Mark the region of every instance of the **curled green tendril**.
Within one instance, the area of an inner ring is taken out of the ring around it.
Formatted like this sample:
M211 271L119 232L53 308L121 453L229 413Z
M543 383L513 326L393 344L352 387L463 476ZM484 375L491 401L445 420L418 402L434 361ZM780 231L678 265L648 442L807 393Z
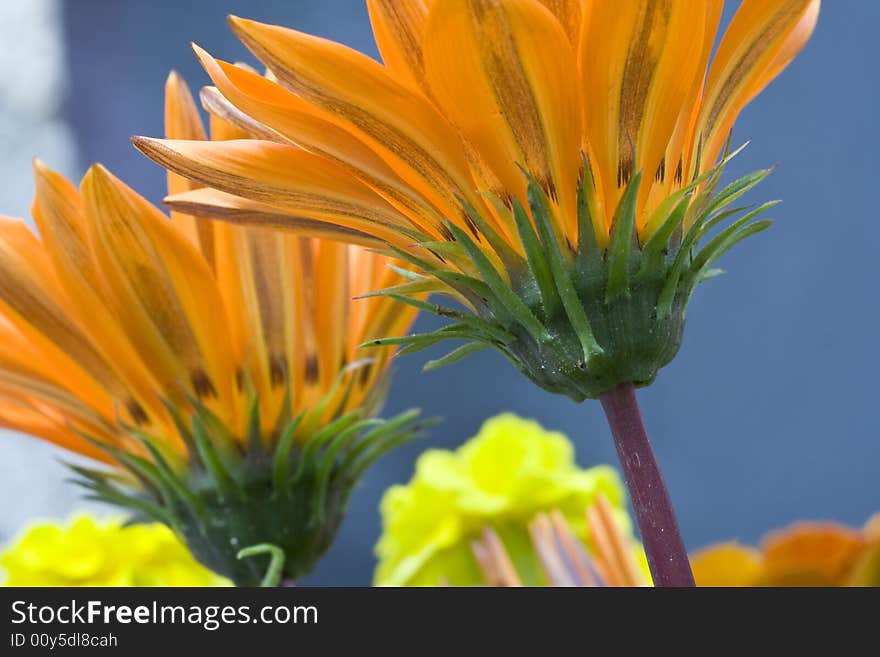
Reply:
M261 587L276 587L280 585L282 578L285 559L284 551L276 545L268 543L261 543L244 548L237 553L237 559L242 559L264 554L270 554L270 561L268 567L260 584Z

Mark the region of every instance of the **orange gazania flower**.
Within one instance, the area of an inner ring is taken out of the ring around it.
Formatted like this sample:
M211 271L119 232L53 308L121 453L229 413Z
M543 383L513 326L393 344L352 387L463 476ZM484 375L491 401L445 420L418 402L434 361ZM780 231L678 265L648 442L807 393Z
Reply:
M90 168L79 189L37 161L33 213L39 236L20 220L3 218L0 232L0 425L38 436L114 467L108 472L78 469L96 495L166 522L184 536L204 563L239 582L255 581L254 565L235 566L235 552L251 543L277 543L288 553L287 574L296 576L328 546L356 476L366 464L412 428L411 414L386 427L373 418L382 399L390 349L365 357L355 351L360 343L410 326L415 310L381 297L353 303L353 297L405 279L389 267L387 259L363 248L252 228L202 223L178 212L170 219L98 164ZM180 78L172 74L167 84L166 123L169 137L206 138L193 100ZM215 118L211 123L214 140L241 136L233 127ZM193 188L189 182L170 174L170 191ZM301 532L315 516L326 519L311 530Z
M768 534L757 549L734 542L713 545L698 552L691 558L697 584L701 586L808 586L815 587L866 586L880 586L880 513L871 518L861 530L830 522L803 522Z
M695 285L714 274L710 266L728 247L768 224L737 222L699 253L695 248L708 229L726 216L721 210L767 174L760 171L717 193L720 158L738 112L791 61L810 36L818 16L819 0L744 0L709 65L723 0L632 0L625 2L510 0L368 0L373 29L384 65L337 43L292 30L233 17L232 29L270 70L268 78L196 51L217 88L207 90L209 110L237 124L254 139L222 143L136 138L135 145L164 166L212 188L170 196L171 207L245 223L264 222L309 231L302 218L317 220L324 236L336 225L340 240L367 233L412 259L428 275L423 284L463 301L478 318L430 338L455 337L500 348L540 385L582 400L622 383L647 384L678 349L684 309ZM629 305L657 310L658 319L638 318L623 330L609 328L627 309L608 308L621 297L636 298Z

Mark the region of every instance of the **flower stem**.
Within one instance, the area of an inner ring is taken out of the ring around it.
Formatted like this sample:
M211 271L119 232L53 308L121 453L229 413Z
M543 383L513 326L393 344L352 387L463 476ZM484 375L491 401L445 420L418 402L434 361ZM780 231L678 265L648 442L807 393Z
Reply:
M600 400L611 428L627 487L631 497L651 573L655 586L684 587L694 586L694 580L685 548L666 487L652 450L640 413L634 385L624 384L602 394Z

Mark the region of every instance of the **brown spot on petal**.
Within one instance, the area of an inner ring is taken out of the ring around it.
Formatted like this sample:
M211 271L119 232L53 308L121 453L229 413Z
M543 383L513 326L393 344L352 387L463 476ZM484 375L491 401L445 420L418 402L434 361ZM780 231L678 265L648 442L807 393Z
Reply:
M307 383L317 383L319 379L319 365L317 357L314 353L308 355L305 361L305 379Z
M194 370L191 375L191 382L196 393L199 398L212 398L216 396L216 390L208 375L202 370Z

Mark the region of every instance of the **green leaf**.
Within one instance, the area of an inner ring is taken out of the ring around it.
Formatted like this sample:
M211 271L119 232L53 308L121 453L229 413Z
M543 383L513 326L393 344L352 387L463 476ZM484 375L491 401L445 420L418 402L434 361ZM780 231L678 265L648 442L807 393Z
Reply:
M749 191L767 177L774 169L768 168L750 173L732 182L710 199L706 207L702 209L701 214L710 214L725 207Z
M425 294L442 291L444 286L440 281L428 279L423 277L419 280L401 284L369 292L355 297L357 300L385 296L389 296L395 294L405 296L412 295Z
M580 270L587 279L596 279L604 275L604 252L599 246L596 235L596 231L592 220L587 192L587 176L591 175L588 161L584 157L584 178L578 187L577 203L578 221L578 248L576 258Z
M689 276L691 280L698 278L722 255L740 241L748 236L764 230L773 223L769 220L757 221L750 223L752 219L762 212L766 207L762 206L744 216L721 232L699 251L691 265Z
M399 275L410 280L415 281L422 281L426 280L426 276L418 273L398 266L392 263L388 263L387 267Z
M554 280L566 314L580 342L586 364L594 356L603 352L594 336L588 319L567 270L566 263L552 229L543 192L534 180L530 178L528 186L528 197L533 216L546 251Z
M359 433L371 427L381 426L383 420L375 419L369 419L356 422L342 431L332 439L322 455L316 473L312 504L314 513L318 521L322 521L324 516L326 495L339 453L345 448L350 446L352 439Z
M665 258L669 245L669 241L674 233L681 224L687 211L690 200L690 196L684 195L657 230L653 233L644 246L642 254L642 263L637 278L644 279L663 268Z
M639 171L630 180L616 209L613 221L607 257L608 261L608 279L606 291L606 302L620 296L629 294L629 275L632 264L634 248L638 249L637 238L635 234L636 212L636 204L642 175Z
M545 315L548 319L554 317L561 302L557 293L551 270L538 237L524 208L518 200L514 198L513 205L513 215L522 246L526 254L529 267L541 294Z
M728 234L724 240L720 242L706 259L703 265L689 276L687 281L688 289L686 303L689 301L699 283L711 277L710 272L720 272L721 270L710 270L711 265L722 255L738 243L750 236L766 230L773 222L769 220L760 220L741 227L738 231Z
M258 395L254 395L250 401L250 407L248 412L247 445L248 457L252 459L258 459L263 455L264 451L263 435Z
M199 454L208 471L211 475L221 500L232 498L243 494L242 490L221 461L207 432L206 426L199 414L193 416L193 434Z
M455 363L474 353L487 349L493 345L477 342L471 342L458 347L444 356L427 362L423 367L423 371L430 372Z
M373 443L382 440L384 436L395 433L399 430L415 423L421 412L417 409L410 409L398 415L381 423L362 437L354 448L348 453L340 466L342 470L349 471L359 462L363 454L368 451Z
M493 266L487 257L463 230L453 224L449 224L450 229L457 240L467 252L486 284L495 296L502 307L527 330L534 340L539 343L545 342L550 337L546 329L525 304L510 287Z
M300 412L290 423L284 430L277 444L273 460L273 482L276 493L281 494L286 491L286 485L289 475L291 457L291 453L295 445L296 432L304 416L304 412Z
M471 205L462 197L456 195L456 197L464 209L471 220L504 264L510 274L514 274L522 268L522 261L520 257L507 243Z
M361 410L355 410L331 422L314 434L306 439L305 444L301 452L299 462L293 477L294 482L301 479L307 471L313 470L317 461L318 453L328 441L352 424L360 420Z

